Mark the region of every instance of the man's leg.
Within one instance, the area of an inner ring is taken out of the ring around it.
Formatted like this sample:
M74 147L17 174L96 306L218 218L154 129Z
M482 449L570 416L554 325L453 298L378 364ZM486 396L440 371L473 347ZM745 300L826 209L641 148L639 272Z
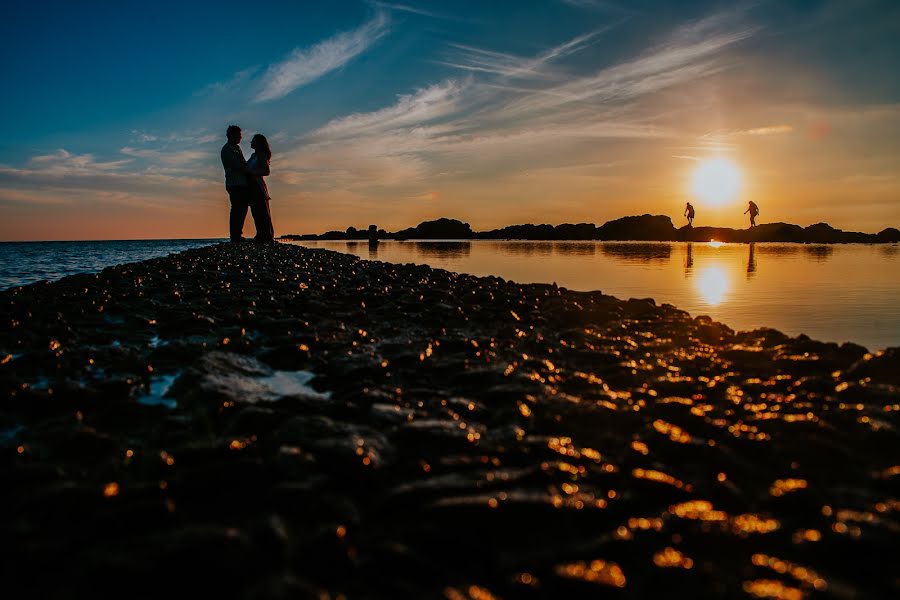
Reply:
M232 242L238 242L242 240L242 231L248 208L246 188L238 187L232 187L227 190L229 194L231 204L230 217L230 237Z

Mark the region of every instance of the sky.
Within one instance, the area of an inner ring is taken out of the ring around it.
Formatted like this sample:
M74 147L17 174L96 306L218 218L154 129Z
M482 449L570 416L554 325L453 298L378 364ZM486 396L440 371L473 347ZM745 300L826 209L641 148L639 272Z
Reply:
M760 206L758 222L827 223L842 229L874 232L900 224L900 6L896 0L848 0L729 2L646 0L437 1L233 2L35 2L5 5L3 24L4 93L0 95L0 240L145 239L227 237L229 204L219 154L228 124L243 127L245 156L253 133L266 134L273 152L269 184L276 235L378 225L392 231L439 217L458 218L479 231L519 223L601 223L627 214L665 214L681 226L685 201L696 206L695 225L747 227L747 201ZM710 162L725 160L741 175L736 193L719 205L696 193L695 173Z

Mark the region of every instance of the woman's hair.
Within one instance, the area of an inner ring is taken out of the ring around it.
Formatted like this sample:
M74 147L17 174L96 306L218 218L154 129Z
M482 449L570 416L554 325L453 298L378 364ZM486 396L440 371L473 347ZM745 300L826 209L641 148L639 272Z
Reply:
M265 154L266 159L271 159L272 153L270 149L269 144L265 136L258 133L254 135L254 136L252 141L256 142L258 146L257 150Z

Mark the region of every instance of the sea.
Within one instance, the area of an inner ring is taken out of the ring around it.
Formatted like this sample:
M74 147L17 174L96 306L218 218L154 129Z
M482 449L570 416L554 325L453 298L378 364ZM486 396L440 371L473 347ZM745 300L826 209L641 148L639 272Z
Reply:
M751 244L639 242L450 240L446 241L411 241L383 241L376 245L352 241L307 241L291 243L357 255L364 259L398 263L415 263L481 276L490 275L521 283L549 283L579 291L597 290L622 298L652 298L658 303L669 303L694 315L707 315L739 331L768 326L792 335L804 334L821 341L857 343L873 351L900 344L900 244ZM0 242L0 290L78 273L95 272L116 264L145 260L224 241L216 239L190 240L93 241L83 242Z

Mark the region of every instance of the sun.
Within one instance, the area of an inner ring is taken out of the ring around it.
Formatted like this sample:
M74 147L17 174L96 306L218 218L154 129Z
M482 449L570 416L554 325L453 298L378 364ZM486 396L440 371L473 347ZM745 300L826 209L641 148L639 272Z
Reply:
M702 161L693 174L692 187L693 194L708 205L722 205L735 199L741 187L741 174L737 167L731 162L723 158L715 158Z

